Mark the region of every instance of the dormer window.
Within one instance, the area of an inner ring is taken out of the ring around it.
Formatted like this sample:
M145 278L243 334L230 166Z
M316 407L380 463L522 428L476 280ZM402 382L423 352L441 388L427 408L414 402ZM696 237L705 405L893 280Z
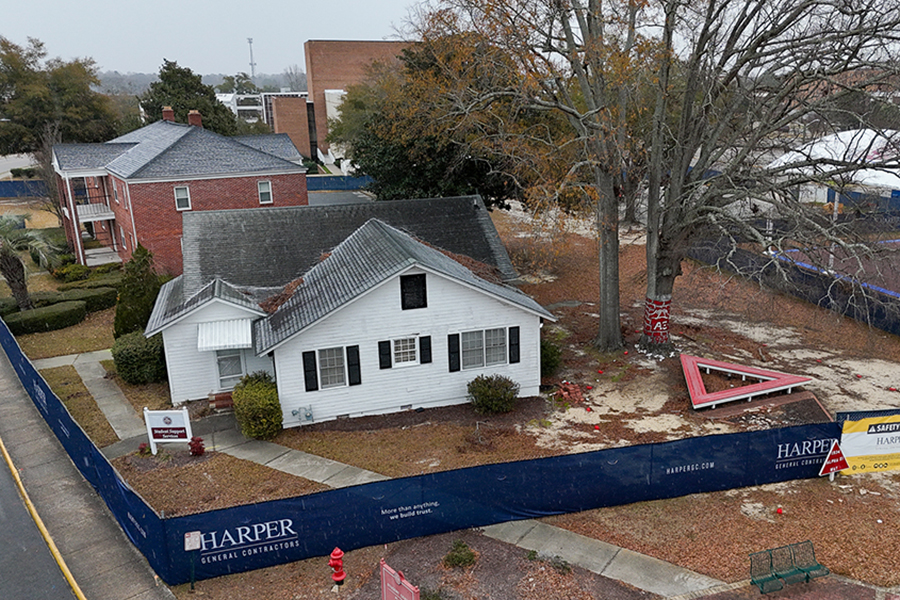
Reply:
M403 310L422 308L427 307L426 281L425 274L418 274L414 275L406 275L400 277L401 296L401 306Z

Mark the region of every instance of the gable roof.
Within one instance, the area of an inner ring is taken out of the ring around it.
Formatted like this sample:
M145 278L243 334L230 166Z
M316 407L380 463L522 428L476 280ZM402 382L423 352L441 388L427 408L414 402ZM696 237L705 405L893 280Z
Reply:
M257 354L263 354L312 324L389 279L415 266L439 274L544 318L555 320L553 316L530 297L512 287L491 283L474 275L471 271L439 251L376 219L371 219L338 245L329 256L303 275L303 281L288 300L272 314L254 323L254 346Z
M157 333L196 310L215 300L220 300L252 311L262 315L259 302L274 293L274 289L244 289L219 279L214 280L193 295L185 295L183 276L179 276L162 286L145 329L145 335L149 337Z
M294 171L305 172L305 168L291 160L293 156L288 145L298 157L297 149L280 135L266 136L249 136L257 139L249 141L222 136L203 128L161 120L102 144L66 144L54 146L54 151L60 170L67 171L90 169L103 169L124 179L132 180L170 178L187 178L201 176Z
M505 282L514 279L517 275L501 242L488 212L477 195L451 198L368 202L344 205L285 207L272 207L219 211L183 212L183 247L185 289L196 291L218 276L239 285L262 287L279 286L295 279L316 264L323 253L329 252L369 220L375 218L444 250L464 255L497 268Z
M137 142L137 146L113 161L107 167L110 171L127 179L212 175L265 171L306 170L278 156L273 155L234 139L217 134L203 128L162 120L115 139L110 143Z
M287 133L278 133L274 134L268 134L237 136L231 138L245 145L292 162L302 161L303 158L289 137Z

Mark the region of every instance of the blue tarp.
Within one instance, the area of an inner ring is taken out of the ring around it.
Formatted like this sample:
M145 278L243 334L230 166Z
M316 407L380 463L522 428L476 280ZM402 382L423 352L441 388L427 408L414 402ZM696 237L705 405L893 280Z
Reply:
M0 181L0 198L19 198L46 197L47 193L45 183L39 180L17 180L13 181Z

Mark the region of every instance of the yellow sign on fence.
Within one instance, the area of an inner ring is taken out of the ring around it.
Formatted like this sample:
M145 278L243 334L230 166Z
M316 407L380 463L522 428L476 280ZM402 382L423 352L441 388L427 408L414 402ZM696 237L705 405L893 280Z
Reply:
M848 420L844 422L840 446L849 465L848 469L840 472L845 474L895 470L900 470L900 415L870 418L853 421Z

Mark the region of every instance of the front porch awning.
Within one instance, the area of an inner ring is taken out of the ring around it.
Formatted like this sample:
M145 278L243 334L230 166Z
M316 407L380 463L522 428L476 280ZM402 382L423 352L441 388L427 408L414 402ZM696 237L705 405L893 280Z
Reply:
M76 205L76 209L79 222L83 223L100 221L115 220L115 214L109 207L102 203L86 204Z
M237 319L222 321L206 322L198 324L198 351L204 351L250 348L252 344L252 319Z

